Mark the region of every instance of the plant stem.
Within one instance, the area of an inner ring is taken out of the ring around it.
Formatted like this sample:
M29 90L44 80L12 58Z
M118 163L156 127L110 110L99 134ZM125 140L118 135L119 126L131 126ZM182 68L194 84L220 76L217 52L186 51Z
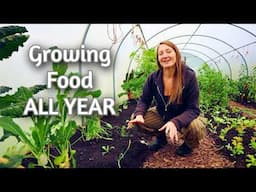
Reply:
M72 143L71 142L71 146L78 142L82 137L83 139L83 135L82 135Z
M126 148L125 152L120 154L118 160L118 168L121 168L121 161L124 157L128 151L130 147L131 143L131 139L129 139L127 148Z

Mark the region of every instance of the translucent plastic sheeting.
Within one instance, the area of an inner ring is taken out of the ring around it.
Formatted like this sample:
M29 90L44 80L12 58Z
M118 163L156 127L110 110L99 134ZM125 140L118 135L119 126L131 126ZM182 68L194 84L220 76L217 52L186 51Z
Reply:
M94 88L102 90L103 96L108 97L114 97L119 101L118 95L122 90L121 85L126 76L132 69L137 67L135 61L130 59L130 54L136 50L140 52L140 47L142 44L147 48L155 47L159 42L167 39L173 41L179 48L187 64L197 71L205 61L213 68L220 71L224 74L233 79L237 79L242 68L244 68L245 74L252 72L251 68L256 65L256 58L255 54L256 46L256 24L18 24L18 25L27 27L30 38L19 51L14 53L11 58L1 61L0 70L1 74L0 76L1 84L12 87L28 86L44 82L46 81L45 72L51 70L51 65L44 66L38 71L28 60L27 54L30 46L34 44L39 44L43 46L57 46L63 48L77 48L83 43L86 48L101 49L111 49L111 65L107 68L103 68L94 63L77 65L77 64L70 65L69 70L75 72L81 71L85 75L89 69L93 71ZM0 26L6 26L9 24L1 24Z
M250 73L251 69L256 63L256 58L253 53L253 50L255 50L256 38L255 34L256 26L255 24L244 24L240 25L230 24L160 24L139 24L140 27L146 42L147 47L154 47L161 41L168 39L174 42L181 50L183 58L187 55L190 55L186 59L187 64L196 70L206 61L210 66L226 75L230 78L237 79L242 68L243 70L244 68L245 74ZM119 89L122 82L119 78L124 79L124 74L128 71L122 72L116 69L114 76L115 92ZM133 60L126 61L127 57L123 57L120 66L123 66L125 62L129 62L128 72L136 66ZM129 50L124 43L119 50L118 55ZM114 63L115 68L119 68L119 62ZM133 51L139 49L135 46ZM128 42L129 40L124 41Z
M51 47L56 46L60 48L78 48L81 44L83 39L83 35L88 24L21 24L23 23L15 24L0 24L0 27L14 25L26 27L28 33L24 33L30 36L26 42L25 42L23 47L19 47L18 52L14 52L9 58L0 61L0 86L2 85L11 87L12 89L8 94L14 93L18 88L22 86L29 87L38 84L47 84L47 72L52 70L52 61L45 64L38 68L30 61L28 56L29 48L33 45L37 44L46 49ZM53 89L48 89L47 91L43 91L36 95L39 97L54 97L55 93ZM76 64L71 64L68 68L68 72L78 72L79 66Z
M31 85L46 83L46 73L52 69L51 63L48 63L38 68L29 60L28 56L29 48L33 45L37 44L46 49L50 47L56 46L60 48L78 48L82 41L84 32L87 24L0 24L0 27L8 26L13 25L24 26L29 31L25 34L29 35L28 40L24 43L24 47L19 47L18 52L15 52L7 59L0 61L0 84L12 87L29 86L33 86ZM69 71L78 72L78 65L73 64L69 66Z

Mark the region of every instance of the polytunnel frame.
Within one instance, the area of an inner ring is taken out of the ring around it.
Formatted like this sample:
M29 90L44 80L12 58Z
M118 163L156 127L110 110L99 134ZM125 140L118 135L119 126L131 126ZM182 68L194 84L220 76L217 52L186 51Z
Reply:
M187 42L189 42L193 36L198 36L210 38L214 39L223 43L232 48L233 49L229 51L224 54L221 54L217 57L213 59L215 59L221 57L226 54L231 52L236 51L241 57L243 61L246 68L246 71L247 75L249 74L248 67L246 60L243 55L242 55L238 49L240 49L242 47L246 47L247 46L243 46L239 47L240 48L235 48L231 45L225 41L218 38L212 36L202 35L195 34L195 33L199 28L201 25L200 23L199 25L196 30L195 30L193 34L189 35L183 35L171 38L170 39L178 38L179 37L190 36L190 38ZM145 41L147 42L158 35L159 34L179 25L181 25L182 24L177 24L168 27L164 29L163 29L154 35L152 36L147 40ZM232 24L227 24L233 26L242 30L248 33L256 38L256 35L250 31L242 27ZM133 60L133 58L129 64L128 71L130 70L130 65ZM231 66L232 65L228 64L229 65L229 69L232 71ZM135 52L136 54L138 50L142 48L138 48ZM254 42L250 43L253 44ZM188 44L190 43L186 43ZM216 63L215 61L214 63ZM232 74L232 72L230 73Z
M196 32L197 32L201 25L202 24L199 24L193 33L192 33L190 37L185 44L181 50L184 49L189 42L192 38Z
M122 44L126 38L131 32L133 30L133 26L125 35L122 39L118 47L114 57L113 68L113 98L115 101L115 91L116 93L115 88L115 67L114 67L115 65L117 56ZM87 35L91 26L91 24L87 24L89 25L87 26L83 37L82 44L87 44L85 43L87 36ZM79 65L79 73L82 74L82 64L80 60ZM140 32L143 34L143 38L145 39L143 31L138 23L137 26L139 25ZM111 46L111 50L112 48L114 46ZM147 44L146 45L147 47Z
M254 42L251 42L242 46L239 47L235 49L236 50L246 47L247 47L253 44L256 44L256 41L252 41ZM230 51L225 52L218 56L213 58L214 60L222 56L230 53L234 51L234 50L230 50ZM247 67L247 76L249 74L248 65ZM207 61L205 62L207 62L211 61L209 60Z
M191 56L192 56L198 59L203 61L203 63L207 63L205 62L207 61L202 58L190 52L183 51L183 53L188 54ZM208 57L208 56L207 55L207 57ZM186 59L185 60L186 62ZM217 68L217 65L216 66ZM218 70L219 70L219 69L218 68Z
M252 42L248 44L246 46L242 46L239 48L234 48L233 46L222 40L211 36L201 35L202 36L208 37L220 41L225 44L232 48L234 50L231 50L212 59L215 59L223 56L224 55L232 52L235 51L239 54L244 62L246 69L247 75L249 74L248 70L248 66L246 61L242 54L237 50L241 48L241 47L245 47L250 45L249 44L253 44L256 43L256 42ZM116 62L117 56L122 45L124 41L131 32L133 28L133 26L126 34L121 41L114 56L113 69L113 90L114 100L115 98L115 67L114 67ZM181 25L182 24L175 24L166 28L163 29L154 35L152 36L147 40L146 40L142 29L140 25L140 24L135 25L138 26L142 35L144 39L145 44L148 48L147 43L148 41L155 37L159 34L171 28ZM250 31L240 26L233 24L227 24L233 26L242 30L250 34L256 38L256 35ZM86 28L82 43L83 44L85 45L86 38L90 28L91 24L88 24L87 28ZM199 24L199 25L195 31L192 35L186 35L191 37L188 41L194 36L200 36L194 34L199 28L201 24ZM82 72L81 63L79 63L79 70L80 74ZM131 62L130 62L128 68L128 72L130 69ZM138 50L142 48L138 48L135 53L137 53ZM216 65L217 66L216 62L214 62Z
M196 34L192 36L204 37L212 39L219 41L232 48L233 49L229 51L231 52L236 51L241 57L243 61L245 66L246 66L246 69L247 75L249 74L248 67L247 63L244 57L237 48L234 48L233 46L226 42L218 38L206 35L200 35ZM190 36L192 35L179 35L181 36L177 36L170 38L170 40L173 39L183 37ZM231 75L232 74L232 70L230 64L231 63L228 63L230 71L231 71ZM216 58L220 57L224 57L222 56L226 54L221 54Z
M243 47L245 47L251 44L254 44L254 42L250 43L245 46L242 46L238 48L234 48L234 47L230 45L230 47L233 49L225 53L219 55L218 57L214 58L215 59L221 57L226 54L229 53L234 52L232 51L237 51L238 53L242 58L246 67L247 76L249 74L248 67L247 63L243 55L237 50ZM256 35L250 31L240 26L233 24L227 24L233 26L248 33L254 37L256 38ZM197 31L201 25L202 24L199 24L195 31L194 30L193 34L189 35L190 37L188 41L186 42L189 42L192 38L193 36L197 36L199 35L194 35ZM163 29L160 33L155 34L155 36L152 36L152 38L159 34L165 31L166 30L170 29L168 28ZM216 38L216 40L220 40L224 42L222 43L226 43L226 42L220 39ZM231 71L231 66L229 63L230 66L229 67ZM186 46L185 44L183 48Z
M182 50L184 50L193 51L199 53L203 55L209 59L212 60L212 58L203 52L193 49L186 48ZM217 63L214 62L219 72L221 72L221 71L218 66ZM200 60L204 60L200 57L198 57L202 59ZM190 54L192 53L188 52L186 53L190 53Z
M85 30L85 32L82 40L82 44L80 44L85 46L83 47L87 47L84 45L86 45L85 40L86 42L87 35L91 26L91 24L88 24ZM83 62L79 61L79 73L82 74L82 63Z
M218 38L210 36L204 35L195 35L195 33L199 28L201 25L200 23L199 25L192 35L183 35L171 38L169 39L172 39L185 36L189 36L191 37L187 42L194 36L199 36L211 38L221 42L232 48L232 49L230 52L236 51L241 57L246 67L246 71L248 76L248 67L247 63L245 59L238 49L233 47L233 46L226 42ZM167 30L182 24L176 24L163 29L154 35L152 36L147 40L146 41L144 36L145 35L143 35L145 42L147 42L155 37L159 34L166 31ZM127 32L126 36L124 37L119 46L115 55L114 59L113 68L115 65L117 56L121 46L124 41L133 28L131 28L131 30ZM254 34L247 30L239 26L234 25L232 24L228 24L230 25L238 28L243 30L248 33L256 37ZM113 93L115 99L115 72L113 69ZM134 58L133 57L129 63L128 69L128 73L130 69L130 66ZM230 64L228 63L229 68L231 72L230 73L232 79L232 72ZM142 48L140 47L134 52L136 53ZM218 69L220 71L218 66L217 65L217 63L213 61L216 65ZM143 31L140 27L140 30L143 34ZM219 55L221 56L225 55L223 54ZM140 26L140 25L138 23L138 26ZM218 55L217 59L219 57ZM208 58L210 58L209 56ZM210 60L212 60L211 58Z
M186 45L188 44L201 46L209 49L216 53L217 55L221 56L221 53L220 53L214 49L206 45L198 43L177 43L176 45L184 44ZM222 56L222 57L228 65L229 67L230 73L230 77L232 80L232 72L230 66L230 64L226 58ZM219 71L220 72L221 72L217 64L214 60L214 59L210 57L207 55L207 56L210 60L207 61L214 61L212 62L214 62L216 66ZM185 46L181 49L183 50L187 50L187 48L185 48ZM200 56L199 58L203 60ZM207 62L206 60L206 64ZM194 52L194 49L193 50Z

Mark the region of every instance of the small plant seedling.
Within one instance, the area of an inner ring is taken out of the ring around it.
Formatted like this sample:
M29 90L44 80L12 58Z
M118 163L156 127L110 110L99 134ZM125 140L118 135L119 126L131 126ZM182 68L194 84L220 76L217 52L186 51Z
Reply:
M101 147L103 151L102 154L103 156L107 154L113 149L116 147L112 146L106 145L107 146L103 146Z

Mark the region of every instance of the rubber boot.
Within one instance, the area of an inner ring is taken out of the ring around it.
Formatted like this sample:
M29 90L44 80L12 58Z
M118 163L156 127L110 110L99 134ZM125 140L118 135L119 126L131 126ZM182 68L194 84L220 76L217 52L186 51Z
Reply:
M162 133L157 136L156 137L155 141L154 141L148 145L148 148L152 151L157 151L163 147L167 144L167 141L165 133Z
M193 150L191 149L193 148L189 147L185 142L180 146L179 147L176 151L176 154L180 156L187 156L191 154Z

